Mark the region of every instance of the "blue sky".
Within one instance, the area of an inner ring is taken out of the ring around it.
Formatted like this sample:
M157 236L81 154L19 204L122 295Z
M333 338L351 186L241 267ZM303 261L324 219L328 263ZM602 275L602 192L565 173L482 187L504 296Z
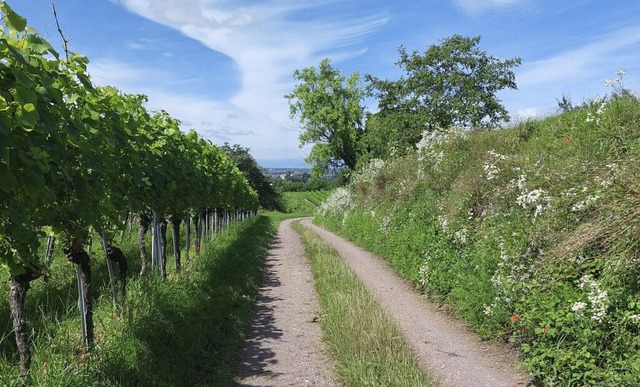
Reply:
M308 153L310 147L298 148L299 124L289 118L288 103L282 96L294 87L293 70L315 65L326 56L345 75L357 72L395 80L402 74L395 64L398 46L421 51L451 35L482 36L480 48L499 58L522 57L522 65L515 70L519 90L502 92L499 96L515 121L552 113L557 109L556 99L567 93L575 103L611 92L603 81L616 78L615 72L621 68L627 71L623 84L636 92L640 90L640 1L571 0L566 2L554 0L394 0L307 0L57 0L56 6L60 23L73 51L86 55L91 61L89 69L95 84L109 84L129 93L142 93L149 96L149 110L163 109L182 121L185 129L194 128L204 137L220 145L225 141L250 148L252 154L266 166L297 166ZM8 0L9 4L61 52L61 45L51 8L51 0Z

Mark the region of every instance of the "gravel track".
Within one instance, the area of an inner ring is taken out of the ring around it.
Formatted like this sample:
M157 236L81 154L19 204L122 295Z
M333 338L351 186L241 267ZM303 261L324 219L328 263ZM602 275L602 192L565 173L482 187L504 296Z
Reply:
M240 386L339 386L333 381L331 362L324 348L321 329L318 323L313 322L320 309L313 281L310 264L305 255L304 247L298 235L291 227L291 219L280 224L276 238L267 258L264 270L264 283L258 295L253 314L253 322L246 341L236 383Z
M320 326L312 321L318 315L319 307L312 277L310 264L304 254L304 248L299 237L290 226L295 219L282 222L265 266L265 281L256 302L252 326L247 339L236 383L240 386L302 386L311 385L338 386L332 377L334 367L324 348ZM516 353L507 347L479 340L464 323L456 320L422 297L410 286L396 275L385 262L338 236L312 224L310 219L306 218L300 222L318 234L339 253L345 263L350 266L379 303L397 323L421 364L441 386L485 386L489 387L529 385L526 375L516 369Z

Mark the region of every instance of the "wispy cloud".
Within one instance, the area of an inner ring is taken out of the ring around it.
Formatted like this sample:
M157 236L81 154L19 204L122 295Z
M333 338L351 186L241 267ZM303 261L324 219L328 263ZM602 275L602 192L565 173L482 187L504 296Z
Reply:
M293 69L316 65L324 55L336 58L350 58L361 54L365 48L361 44L368 36L382 27L389 19L388 14L372 12L364 15L361 6L357 9L349 8L349 1L265 1L260 3L211 0L119 0L127 9L146 18L174 29L216 51L224 54L234 61L241 75L241 84L238 92L228 101L229 112L241 118L234 124L243 131L270 132L272 138L283 136L290 125L287 104L282 96L291 90ZM227 123L219 122L221 133L227 135L221 128ZM297 138L287 142L297 143Z
M527 63L523 67L523 71L518 74L518 84L522 86L536 85L561 81L565 84L575 78L584 78L602 74L603 69L609 69L610 74L616 71L617 66L623 66L627 63L633 64L637 63L636 56L640 43L640 26L618 30L591 40L588 44L558 54L552 57Z
M604 80L615 78L615 71L622 67L634 72L639 70L636 53L640 50L640 26L617 29L605 35L592 37L584 44L545 58L528 61L525 55L522 67L515 72L519 91L509 93L509 97L504 99L510 110L516 112L513 116L529 117L554 113L557 109L556 100L565 95L573 98L576 104L581 100L601 97L612 91L605 86Z
M458 7L465 13L469 15L476 15L488 11L498 9L503 9L519 7L529 7L531 4L531 0L453 0L454 4Z

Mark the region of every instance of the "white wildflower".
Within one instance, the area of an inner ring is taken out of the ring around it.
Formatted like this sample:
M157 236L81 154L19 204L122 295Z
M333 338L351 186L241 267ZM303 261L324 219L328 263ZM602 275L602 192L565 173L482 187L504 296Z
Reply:
M588 305L584 302L575 302L571 308L571 310L576 314L581 316L583 312L582 313L583 309Z
M587 291L587 297L589 301L592 313L591 319L597 323L601 323L606 315L606 313L609 303L608 293L606 290L602 290L600 284L587 275L583 275L580 280L579 288ZM580 310L586 307L586 303L576 303L572 309L575 313L574 307L579 306L583 306L578 310Z
M583 209L588 207L594 203L599 199L599 195L587 195L587 197L583 200L574 204L571 209L572 212L577 212L583 210Z
M354 208L354 204L351 192L347 188L339 187L323 202L319 208L320 213L324 215L328 213L335 214L346 213Z
M454 242L459 245L463 245L467 243L468 239L468 231L466 228L462 228L454 233Z
M492 180L496 178L500 172L500 169L494 164L486 164L482 167L486 175L487 180Z

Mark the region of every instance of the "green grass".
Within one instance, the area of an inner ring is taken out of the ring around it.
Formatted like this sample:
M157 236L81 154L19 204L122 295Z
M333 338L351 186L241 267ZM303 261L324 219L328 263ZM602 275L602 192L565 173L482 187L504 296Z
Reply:
M388 260L395 270L429 295L446 303L487 339L510 341L519 347L523 366L539 385L640 385L640 173L640 101L631 95L554 116L520 123L509 129L451 134L412 155L368 166L368 170L352 178L352 182L329 197L314 221L343 235Z
M188 386L232 386L246 330L249 326L254 297L262 281L262 268L269 246L275 235L276 220L260 215L254 219L233 226L213 238L206 246L201 255L191 259L180 274L171 272L164 282L154 275L139 281L137 274L139 267L133 234L124 238L123 248L130 262L130 270L126 314L119 316L114 315L103 258L97 249L92 257L94 292L94 318L96 330L96 347L89 356L82 354L81 333L72 265L56 254L49 282L35 281L27 299L27 312L32 335L34 357L31 369L31 384L37 386ZM0 325L3 329L0 344L0 385L19 385L17 363L6 297L0 306L3 311Z
M321 304L322 311L319 317L323 332L323 337L335 361L340 384L347 386L430 386L431 384L418 364L411 350L404 341L402 334L389 317L374 300L355 275L341 260L337 253L327 245L313 232L296 222L293 227L302 237L306 249L306 253L312 263L314 277Z
M301 216L310 216L314 214L318 207L329 195L329 191L304 191L300 192L283 192L283 199L286 213L297 214Z

